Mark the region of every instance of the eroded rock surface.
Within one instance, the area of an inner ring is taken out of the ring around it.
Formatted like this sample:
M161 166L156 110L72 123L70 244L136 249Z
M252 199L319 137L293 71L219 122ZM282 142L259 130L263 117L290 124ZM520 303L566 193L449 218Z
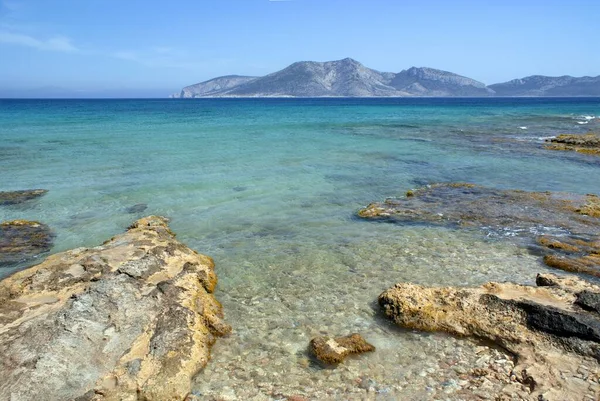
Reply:
M317 337L312 339L310 343L310 348L313 354L321 361L330 364L336 364L341 362L350 354L369 352L374 351L375 347L367 342L360 334L355 333L347 336L333 338L331 337Z
M401 223L418 222L451 226L463 228L478 228L487 236L505 238L520 239L524 245L532 248L544 255L544 262L549 266L569 271L600 276L600 198L594 194L583 195L567 193L531 192L516 190L498 190L465 183L452 183L448 184L436 184L410 191L402 198L388 199L380 203L372 203L358 213L360 217Z
M600 316L597 310L600 297L600 287L577 278L568 278L547 274L537 276L537 287L505 283L489 283L477 288L433 288L405 283L398 284L380 295L379 302L387 315L402 327L430 331L443 331L462 336L473 336L493 341L517 356L518 363L513 369L514 380L530 388L532 400L579 400L600 398Z
M40 264L15 274L0 282L0 399L16 400L173 400L184 399L190 390L191 380L207 363L211 346L217 337L228 332L230 328L222 319L221 306L212 294L217 282L213 261L178 242L162 217L151 216L135 222L127 232L91 249L81 248L53 255Z
M8 205L19 204L29 200L37 198L43 195L48 192L48 190L42 189L34 189L32 190L6 191L0 191L0 206L4 205Z
M544 147L548 149L553 150L576 151L577 152L598 155L600 155L600 134L590 133L582 135L572 134L563 134L551 139L547 140L548 144Z
M46 252L50 250L53 244L53 240L54 236L49 227L45 224L33 221L21 220L15 220L0 223L0 267L25 261Z

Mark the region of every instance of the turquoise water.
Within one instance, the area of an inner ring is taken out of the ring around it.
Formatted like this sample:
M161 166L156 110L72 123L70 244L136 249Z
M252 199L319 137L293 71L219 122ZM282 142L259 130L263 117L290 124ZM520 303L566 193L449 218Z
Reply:
M0 221L20 218L44 221L57 233L52 253L79 246L93 246L124 230L136 218L150 214L167 215L180 240L215 259L220 282L217 294L236 333L216 344L214 360L198 379L198 393L235 398L263 399L274 385L282 392L310 393L306 388L345 390L348 398L362 397L344 375L380 375L390 397L409 396L418 385L398 386L399 369L406 372L406 366L437 366L433 350L443 346L460 349L455 339L396 332L378 317L374 302L381 291L398 281L407 280L434 285L474 285L490 280L514 280L528 282L544 268L535 257L509 242L483 240L477 234L423 226L399 226L361 221L353 216L360 207L429 182L464 181L501 188L600 193L600 157L543 150L543 139L561 133L583 133L591 129L599 130L600 99L198 99L194 100L0 100L0 191L45 187L49 194L25 205L0 207ZM302 365L303 352L311 336L319 333L344 334L358 330L385 351L348 362L330 379L330 372ZM320 383L313 386L288 383L276 373L285 369L296 383ZM232 365L247 372L250 377L224 374ZM131 214L125 209L140 203L148 204L145 211ZM427 354L422 360L410 357L415 350ZM0 277L13 271L3 268Z

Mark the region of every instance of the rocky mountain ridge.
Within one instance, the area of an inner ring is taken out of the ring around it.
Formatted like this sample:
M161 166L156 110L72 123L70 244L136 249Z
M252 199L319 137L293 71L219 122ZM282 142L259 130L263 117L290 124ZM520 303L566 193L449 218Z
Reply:
M231 97L420 97L477 97L500 96L600 96L600 77L583 77L579 78L567 76L557 77L533 76L487 86L483 83L470 78L446 71L425 67L412 67L399 73L383 72L368 68L354 59L347 58L342 60L324 62L304 61L294 63L279 71L260 77L232 75L220 77L185 87L178 93L171 95L172 98Z

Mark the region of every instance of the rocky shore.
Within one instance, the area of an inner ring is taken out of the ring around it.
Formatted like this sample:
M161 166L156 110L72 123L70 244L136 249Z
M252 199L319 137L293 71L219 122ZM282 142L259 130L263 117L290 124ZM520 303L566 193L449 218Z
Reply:
M548 274L537 276L537 287L505 283L489 283L479 288L431 288L405 283L398 284L380 295L379 302L386 315L402 327L428 331L442 331L461 336L471 336L492 341L516 356L517 362L510 372L510 380L494 398L498 400L522 399L541 400L596 400L600 398L600 314L600 287L574 277L567 278ZM484 368L477 374L493 378L493 372Z
M422 223L477 230L487 237L503 238L515 241L543 256L543 261L549 266L571 272L583 273L600 277L600 197L594 194L583 195L570 193L532 192L517 190L500 190L467 183L442 183L407 191L404 197L387 199L383 202L372 203L357 213L361 218L391 221L401 224L410 223Z
M164 217L151 216L137 221L127 231L94 248L88 249L81 248L53 255L40 264L14 274L0 282L0 398L8 400L67 400L184 400L190 391L192 378L209 362L211 346L217 337L229 333L230 327L223 321L221 306L212 294L217 283L212 259L197 253L176 240Z
M568 134L563 134L547 140L548 144L544 147L551 150L574 151L581 153L596 155L600 155L600 134L594 133L589 133L584 135Z

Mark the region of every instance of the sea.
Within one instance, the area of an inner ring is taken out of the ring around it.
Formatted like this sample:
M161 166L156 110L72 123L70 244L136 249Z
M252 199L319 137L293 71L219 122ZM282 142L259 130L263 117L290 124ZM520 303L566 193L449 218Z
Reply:
M453 285L472 286L491 281L533 282L537 272L549 271L534 254L508 238L489 238L479 232L421 224L390 224L359 219L356 212L369 203L403 195L407 190L439 182L466 182L504 189L600 193L600 157L544 149L544 140L560 134L600 131L600 98L372 98L268 99L30 100L0 100L0 191L47 188L47 195L24 204L0 207L0 221L23 219L45 222L56 234L51 254L77 247L92 247L125 230L135 219L152 214L166 216L180 241L215 260L219 283L216 295L223 305L226 319L233 327L233 334L216 342L211 361L195 380L194 395L208 399L283 399L295 394L310 399L453 399L461 374L444 368L451 361L467 366L478 360L477 343L436 333L421 333L397 328L381 315L376 296L399 281L438 286ZM346 335L357 331L378 348L376 352L351 358L335 369L322 366L307 353L308 340L317 335ZM0 278L28 265L23 264L0 269Z

